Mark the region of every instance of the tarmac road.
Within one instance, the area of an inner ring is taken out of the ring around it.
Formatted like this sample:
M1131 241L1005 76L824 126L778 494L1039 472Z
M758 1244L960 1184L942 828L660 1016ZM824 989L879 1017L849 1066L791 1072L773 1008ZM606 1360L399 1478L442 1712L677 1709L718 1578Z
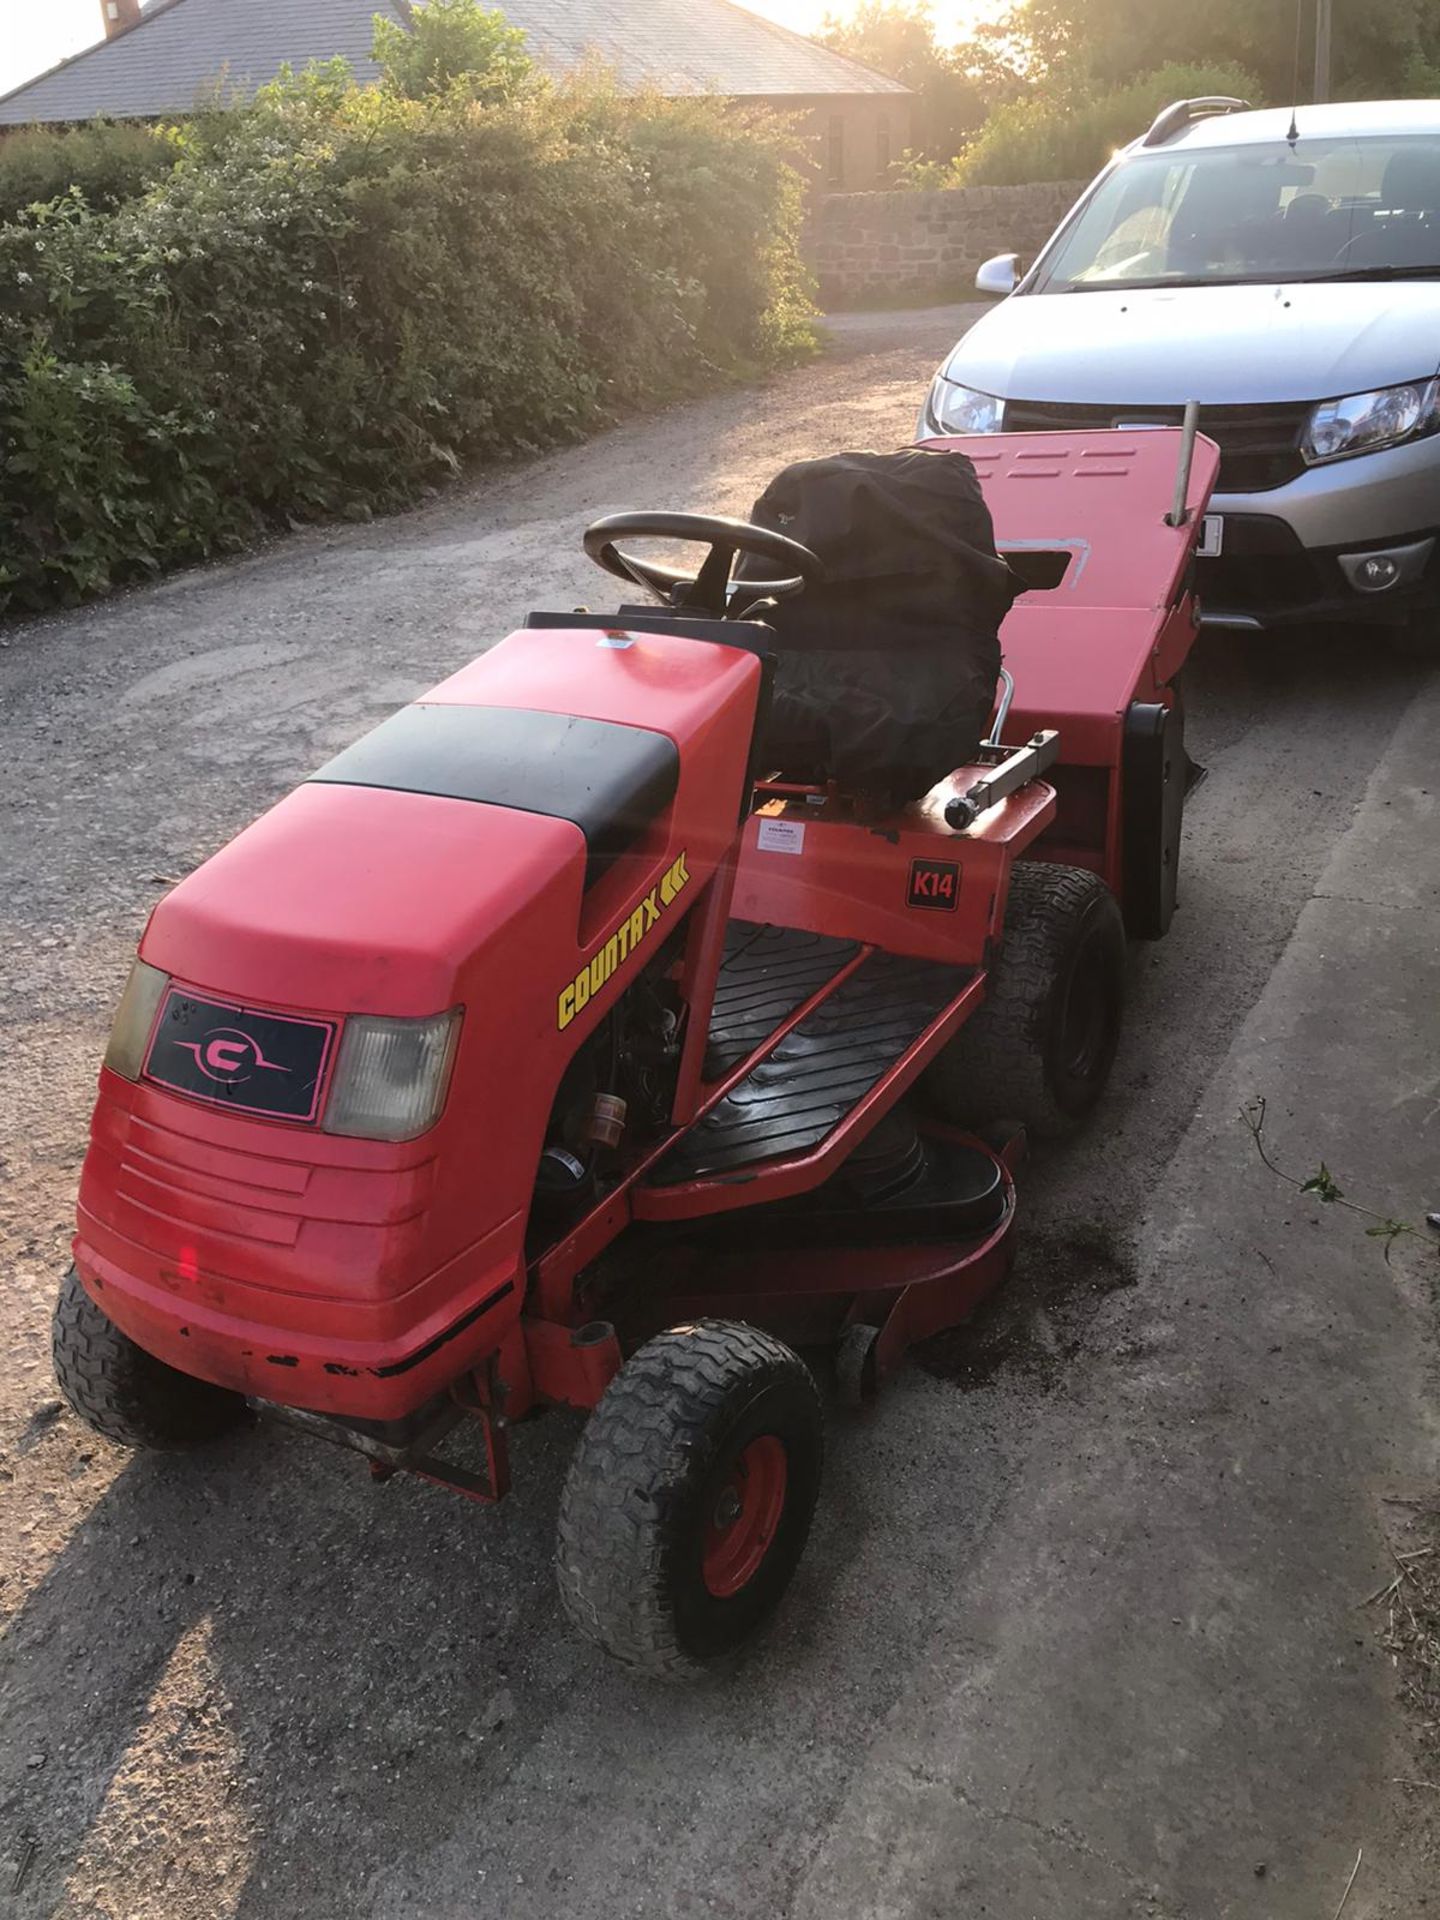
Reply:
M1423 1920L1431 1829L1394 1780L1416 1764L1365 1596L1388 1578L1396 1499L1435 1495L1430 1251L1405 1241L1389 1266L1353 1222L1293 1196L1258 1164L1234 1108L1266 1094L1274 1151L1305 1173L1324 1155L1347 1190L1389 1215L1437 1203L1435 1008L1440 999L1434 678L1344 637L1206 642L1187 685L1192 751L1211 769L1189 812L1183 911L1168 941L1134 954L1131 1018L1111 1097L1089 1134L1027 1175L1021 1263L1005 1296L906 1372L872 1417L835 1420L821 1512L800 1576L773 1634L734 1679L690 1693L635 1684L565 1629L548 1570L554 1509L576 1421L556 1413L517 1436L515 1498L491 1514L414 1483L375 1489L350 1458L275 1431L195 1461L127 1460L56 1409L47 1338L98 1056L139 925L158 893L335 748L541 606L609 602L577 546L586 519L623 505L741 511L785 460L839 447L904 441L924 382L965 317L953 309L846 319L822 365L632 424L578 450L519 466L403 519L311 536L84 611L0 632L0 1240L10 1313L0 1401L0 1913L142 1920L552 1920L552 1916L729 1916L736 1920L1113 1920L1327 1920L1363 1848L1346 1920Z

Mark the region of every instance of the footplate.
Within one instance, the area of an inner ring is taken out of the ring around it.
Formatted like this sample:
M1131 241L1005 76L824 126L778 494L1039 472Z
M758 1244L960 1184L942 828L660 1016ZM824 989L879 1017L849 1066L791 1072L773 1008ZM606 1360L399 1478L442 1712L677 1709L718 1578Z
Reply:
M839 972L860 950L857 942L797 930L735 921L728 927L724 955L713 1001L705 1062L707 1080L720 1081L760 1046L780 1025Z
M660 1161L649 1178L653 1187L664 1188L705 1179L730 1180L763 1163L804 1155L830 1137L976 976L976 971L876 952L815 1008ZM829 949L823 970L800 992L798 966L788 989L793 995L787 1007L751 999L761 1031L747 1024L742 1045L736 1013L740 996L728 1003L718 997L712 1034L721 1072L737 1063L845 962L847 942L814 942Z

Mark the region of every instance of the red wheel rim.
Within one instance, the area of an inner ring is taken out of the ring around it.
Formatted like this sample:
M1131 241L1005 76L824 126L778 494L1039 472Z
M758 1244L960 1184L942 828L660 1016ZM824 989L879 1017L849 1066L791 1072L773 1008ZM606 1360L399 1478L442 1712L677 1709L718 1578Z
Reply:
M718 1599L732 1597L754 1577L774 1539L785 1504L788 1470L785 1446L775 1435L764 1435L753 1440L741 1451L715 1496L706 1523L702 1554L702 1573L707 1590Z

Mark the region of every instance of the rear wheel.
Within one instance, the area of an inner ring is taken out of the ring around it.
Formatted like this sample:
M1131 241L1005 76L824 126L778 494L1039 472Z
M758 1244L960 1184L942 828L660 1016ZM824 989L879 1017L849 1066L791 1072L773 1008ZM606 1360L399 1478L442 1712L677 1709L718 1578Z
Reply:
M1089 871L1038 862L1021 862L1013 870L1000 955L986 982L986 1000L927 1071L925 1086L936 1111L953 1124L976 1128L1002 1119L1022 1122L1037 1138L1061 1138L1078 1127L1098 1101L1113 1065L1123 1012L1126 941L1119 905L1103 881Z
M52 1324L52 1353L56 1380L72 1411L93 1430L124 1446L139 1450L181 1451L214 1439L240 1422L246 1413L243 1397L173 1369L131 1341L91 1299L72 1266L62 1282Z
M641 1347L613 1381L587 1425L567 1478L559 1519L557 1570L563 1604L576 1627L636 1670L667 1678L691 1677L723 1663L738 1651L777 1606L803 1551L817 1497L823 1450L823 1417L817 1388L799 1357L774 1337L740 1322L704 1321L664 1333Z

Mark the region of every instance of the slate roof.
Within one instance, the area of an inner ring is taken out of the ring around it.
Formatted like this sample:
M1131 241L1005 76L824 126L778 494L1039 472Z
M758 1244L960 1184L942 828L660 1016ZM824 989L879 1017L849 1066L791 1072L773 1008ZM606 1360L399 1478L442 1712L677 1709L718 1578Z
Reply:
M83 120L102 114L118 119L183 115L205 99L243 100L287 63L299 69L312 59L344 56L362 83L378 77L368 55L377 11L405 19L408 0L151 0L140 25L79 54L0 99L0 125ZM724 0L501 0L509 21L525 30L535 59L560 72L595 53L615 67L624 88L650 86L670 95L705 93L776 98L909 92L903 85Z
M376 12L404 13L392 0L151 0L140 25L111 40L105 40L0 99L0 125L87 119L102 114L116 118L159 117L187 112L218 89L226 99L246 98L288 63L299 69L312 59L344 55L361 81L379 77L369 58Z
M615 67L625 88L652 86L669 95L714 92L728 96L815 96L910 92L901 83L724 0L501 0L512 23L525 29L533 56L558 72L576 66L589 52L597 52Z

